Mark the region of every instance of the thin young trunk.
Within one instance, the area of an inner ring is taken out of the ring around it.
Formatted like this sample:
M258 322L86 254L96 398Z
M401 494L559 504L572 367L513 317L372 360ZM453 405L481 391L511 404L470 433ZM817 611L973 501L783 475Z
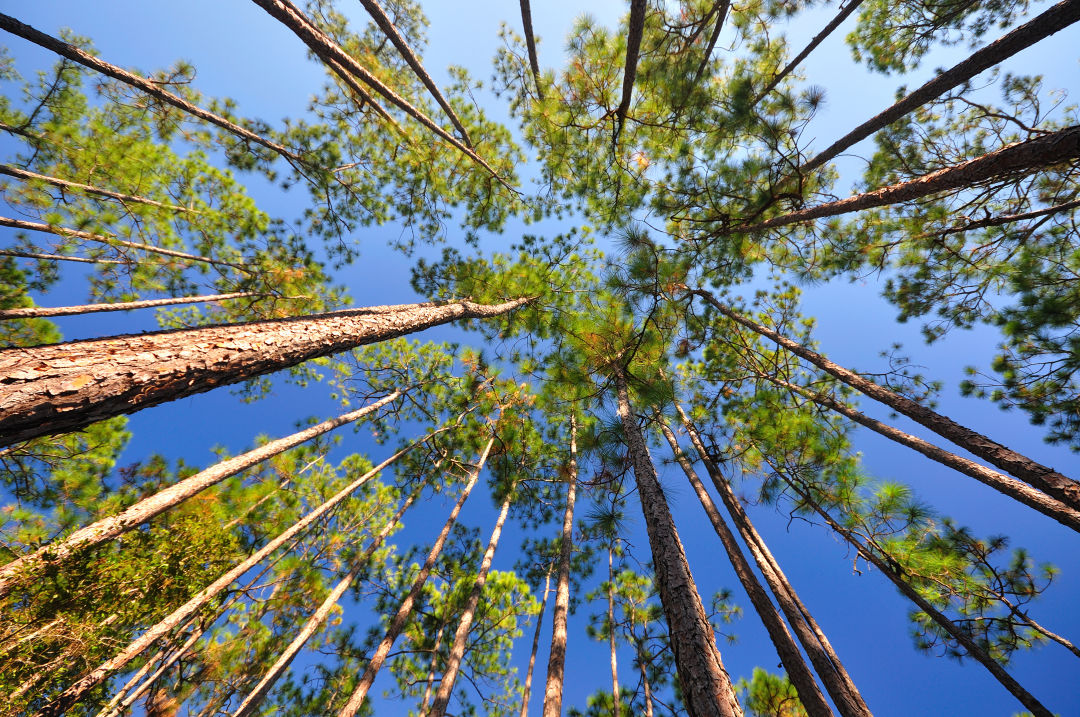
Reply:
M646 0L631 0L628 24L627 42L621 99L615 113L616 119L616 125L612 144L616 146L630 107L639 58L641 41L643 33L648 4Z
M438 652L447 623L441 623L434 639L431 658L429 665L428 674L425 683L425 688L419 713L421 715L426 715L429 707L430 701L433 695L434 683L439 654Z
M833 713L819 688L809 667L804 660L795 641L765 590L756 577L742 552L734 535L723 519L687 456L683 453L673 432L661 416L656 414L657 425L670 446L676 459L692 486L727 554L734 571L766 629L791 682L795 687L801 703L811 717L828 717Z
M442 678L427 717L444 717L446 712L465 652L467 642L472 625L502 531L512 501L513 493L511 489L504 500L486 549L476 578L456 630Z
M645 717L653 717L654 712L651 687L647 673L647 667L645 659L645 652L639 641L636 645L636 649L644 694L645 710Z
M545 585L535 628L526 675L522 690L521 708L519 712L519 717L527 717L533 673L541 635L543 618L550 589L550 569L545 576Z
M900 444L908 447L946 466L963 473L1074 530L1080 532L1080 512L1020 481L938 447L926 441L868 416L823 394L817 393L779 378L761 374L762 377L811 400L823 407L830 409Z
M350 55L327 35L312 23L310 19L289 0L252 0L268 13L287 27L308 46L311 51L338 73L343 69L360 79L389 101L463 153L487 171L498 181L508 188L513 190L495 171L490 165L472 150L383 83L362 66Z
M155 684L166 671L186 654L202 636L206 630L196 628L180 648L176 650L166 659L162 663L152 675L141 683L133 692L122 699L115 705L104 712L104 717L115 717L121 714L132 705Z
M377 674L384 663L396 639L404 629L412 614L413 606L420 595L429 576L442 551L451 530L466 500L477 482L494 442L493 438L488 441L482 452L478 462L467 483L406 596L390 623L386 634L372 655L358 684L345 706L339 711L337 717L353 717L363 704Z
M570 453L567 468L567 497L561 536L558 577L552 623L552 636L548 664L542 717L560 717L562 713L561 707L565 680L565 661L567 645L567 631L570 572L573 547L573 526L578 472L577 457L577 434L576 407L571 409L570 424Z
M192 496L280 453L339 427L356 421L399 398L401 391L394 392L366 406L266 444L243 454L222 461L144 499L113 516L101 519L76 531L63 540L45 545L29 555L18 558L0 568L0 598L10 592L14 586L30 579L42 569L62 562L77 550L85 549L114 539L178 505Z
M140 204L178 212L194 212L190 208L176 205L168 204L140 196L125 194L55 177L40 174L11 165L0 164L0 174L11 176L26 181L36 181L67 189L74 189L83 192L117 200L123 203L127 202Z
M103 312L124 311L174 305L223 301L239 298L266 295L259 292L236 292L224 294L141 300L125 302L92 304L61 307L31 307L0 310L0 320L78 315Z
M330 60L325 62L344 84L360 98L362 102L370 105L381 117L392 125L399 135L407 138L406 132L387 110L380 105L349 72L338 63ZM349 168L355 167L360 162L354 162L336 167L332 170L334 174Z
M27 252L8 249L4 249L0 251L0 256L8 256L51 261L64 261L82 263L113 265L129 265L135 262L128 260L100 259L94 259L56 254Z
M779 85L781 81L803 62L818 45L844 22L861 4L863 0L847 0L847 4L841 10L826 26L822 31L815 35L799 54L795 57L781 70L775 75L766 87L759 92L752 104L755 104L763 99L774 89Z
M459 118L439 89L420 61L413 52L385 12L376 0L359 0L376 24L394 45L410 67L442 108L460 135L466 145L471 148L472 144L468 134Z
M243 561L228 571L141 635L118 654L83 676L55 699L36 713L36 717L57 717L63 714L91 690L112 674L122 669L154 643L191 617L236 580L294 538L298 539L312 525L380 472L418 444L419 441L398 452L347 486L317 508L309 513Z
M798 493L804 504L811 508L839 535L852 545L863 559L877 567L901 592L966 650L966 654L982 664L994 677L1036 717L1053 717L1053 713L1043 705L1011 676L966 633L922 597L920 593L904 580L901 574L893 569L888 562L867 548L810 496L808 491L793 481L788 480L788 484Z
M956 165L936 170L920 177L839 200L795 211L754 224L740 224L729 231L751 233L801 222L914 200L936 193L969 187L977 183L1034 171L1070 161L1080 156L1080 126L1072 126L1063 129L1013 144ZM1080 0L1070 0L1076 3L1080 9Z
M1014 451L919 404L830 361L825 357L777 333L746 318L719 302L709 291L691 290L733 321L775 342L797 356L806 360L853 388L899 412L977 456L1004 470L1074 509L1080 509L1080 485L1058 472Z
M1051 631L1014 606L1003 600L1016 618L1034 630L1040 633L1048 639L1060 645L1077 657L1080 657L1080 648L1075 644L1063 636Z
M278 679L284 672L307 642L318 630L356 578L368 565L371 558L382 545L385 540L397 527L403 515L416 499L423 488L423 484L409 495L392 518L357 559L353 567L347 575L338 582L321 604L312 614L292 641L233 713L233 717L245 717L258 708Z
M643 436L630 408L626 375L621 367L616 367L614 375L618 402L618 413L628 446L651 548L657 587L668 624L670 641L680 683L685 691L683 697L690 717L741 717L742 713L729 677L724 668L716 644L713 630L706 615L665 497L660 486Z
M977 220L958 226L949 227L938 232L933 232L917 235L914 239L921 239L933 236L942 236L1023 221L1044 217L1050 215L1068 211L1080 207L1080 200L1075 200L1032 211L1008 215L992 216Z
M522 19L523 29L530 65L533 75L538 97L541 101L543 98L543 92L541 86L541 76L538 63L538 59L532 21L531 9L529 0L519 0L520 10Z
M614 615L614 591L613 548L609 543L608 550L608 576L607 599L607 624L609 632L609 656L612 685L613 711L613 717L620 717L621 707L621 691L619 685L617 663Z
M712 53L718 40L724 25L731 6L730 0L720 0L714 4L713 12L717 12L717 17L711 34L705 48L704 48L701 61L690 84L693 86L699 82L705 71L711 58Z
M890 107L856 128L802 166L801 172L808 172L831 160L860 141L935 98L959 86L983 71L1080 20L1080 0L1063 0L1030 21L976 52L950 69L943 72Z
M353 309L314 315L126 335L41 346L0 350L0 374L5 377L0 387L0 446L51 434L76 430L101 420L295 366L303 362L462 319L494 317L525 304L526 298L491 306L464 302L442 305L418 304L390 311L382 309Z
M100 73L137 88L153 97L223 129L240 138L265 147L292 161L304 163L303 158L283 146L266 139L222 117L196 106L180 97L164 90L152 81L105 62L73 45L46 34L7 15L0 13L0 28Z
M120 246L165 256L214 265L229 267L250 274L250 269L242 265L146 244L119 239L112 235L96 234L79 230L42 223L4 217L0 217L0 225L16 229L42 232L64 237L73 237L112 246Z
M801 600L763 540L754 527L730 485L709 456L697 430L681 407L676 404L678 414L721 499L789 623L837 709L845 717L868 717L872 714L852 679L822 630Z

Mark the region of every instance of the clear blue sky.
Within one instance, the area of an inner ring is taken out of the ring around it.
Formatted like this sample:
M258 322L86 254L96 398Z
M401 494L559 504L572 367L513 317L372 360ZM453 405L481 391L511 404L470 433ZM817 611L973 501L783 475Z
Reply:
M831 639L876 715L1012 715L1020 706L978 665L931 658L913 650L905 615L909 606L883 578L864 568L856 575L849 551L824 531L761 507L750 513L795 585ZM200 1L181 4L136 2L83 3L57 0L32 3L4 3L5 11L51 34L65 26L93 39L105 60L150 71L182 58L195 64L199 90L237 99L240 114L273 122L303 114L307 96L318 88L323 76L294 37L253 4ZM997 337L988 329L957 333L930 348L923 345L916 324L899 325L873 283L841 283L808 289L806 313L818 317L817 338L831 357L842 364L867 369L880 365L877 352L900 340L930 377L944 380L941 411L1067 473L1077 474L1078 460L1063 449L1046 446L1021 415L1002 413L986 402L958 397L962 366L987 360ZM981 534L1006 533L1040 560L1053 562L1063 570L1056 584L1031 612L1066 636L1080 636L1080 558L1076 535L984 488L883 439L861 432L857 444L869 469L881 477L909 482L938 509ZM328 415L335 410L322 391L279 387L272 399L242 407L224 390L141 412L131 420L135 438L124 460L129 463L157 450L203 464L211 460L209 448L220 443L238 452L257 434L285 435L300 415ZM930 56L913 78L882 78L855 66L841 40L851 21L808 60L804 73L827 91L827 102L810 129L819 148L889 103L898 84L917 85L937 66L948 65L964 54L962 47ZM777 659L683 479L671 468L663 476L701 593L728 586L748 614L732 628L741 638L735 646L722 646L724 661L733 677L749 677L754 665L776 669ZM450 63L466 66L478 77L488 79L499 20L519 27L516 2L438 3L428 9L430 46L424 62L439 80ZM364 231L364 260L338 275L359 305L409 301L408 262L383 248L395 227ZM1017 658L1009 670L1040 699L1063 715L1080 715L1080 662L1051 644ZM560 67L564 33L584 9L611 24L626 7L623 2L534 3L533 12L544 67ZM585 605L571 629L566 704L584 705L584 696L607 685L605 648L584 636L584 614L602 608ZM1071 89L1077 83L1077 31L1069 29L1006 65L1014 72L1046 72L1051 86ZM69 339L152 327L143 317L77 317L60 323ZM257 183L252 190L279 217L298 212L304 197L300 192L285 196ZM6 42L24 74L52 60L16 37ZM790 30L796 47L824 24L831 11L802 15ZM73 281L39 302L48 305L81 302L83 288ZM508 569L523 535L515 527L506 537L495 567ZM476 502L466 519L487 534L493 510ZM840 194L858 178L859 160L844 160ZM431 526L445 508L429 505L411 523ZM485 247L501 248L522 228L514 227L506 236L490 238ZM635 550L644 560L648 548L638 519ZM531 630L515 652L515 663L524 666ZM866 412L884 419L889 414L865 404ZM622 654L623 674L630 675L630 654ZM404 714L384 704L379 714ZM494 108L498 101L487 95L481 101Z

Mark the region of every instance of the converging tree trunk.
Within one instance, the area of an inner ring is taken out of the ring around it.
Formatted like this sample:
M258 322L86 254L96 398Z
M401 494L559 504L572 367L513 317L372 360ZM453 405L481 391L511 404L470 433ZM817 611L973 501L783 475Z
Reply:
M0 598L10 592L14 586L31 579L44 567L61 563L76 551L89 548L114 539L178 505L198 493L271 457L339 427L354 422L388 404L402 395L400 391L394 392L366 406L266 444L243 454L228 459L178 482L130 506L116 515L101 519L76 531L64 539L44 546L32 553L0 567Z
M363 704L376 676L381 668L397 638L404 629L412 613L415 602L419 597L466 500L475 486L495 440L491 438L484 447L477 464L434 544L405 598L392 619L384 637L370 658L361 679L347 702L338 713L337 717L353 717Z
M752 570L741 550L734 535L720 514L687 456L682 451L674 434L661 415L657 413L654 417L659 429L670 446L676 459L694 490L725 550L736 575L746 592L754 609L764 625L788 676L798 692L800 701L810 717L828 717L833 713L815 681L813 674L805 662L793 637Z
M710 292L698 289L690 292L701 297L720 312L737 323L773 341L797 356L804 359L853 388L901 413L973 454L1008 472L1073 509L1080 510L1080 484L1056 471L1018 453L911 400L858 375L800 344L746 318L719 302Z
M542 717L560 717L562 713L561 707L565 680L565 660L567 645L567 627L571 560L573 552L573 526L578 468L577 461L577 434L576 407L571 407L569 459L567 465L567 497L561 536L556 597L552 621L552 636L547 671Z
M267 296L257 292L235 292L224 294L140 300L127 302L105 303L59 307L31 307L0 310L0 320L80 315L93 313L136 310L138 309L187 304L216 302L248 297Z
M101 420L294 366L302 362L462 319L494 317L523 305L526 298L495 305L480 305L465 301L443 305L417 304L386 310L381 307L347 310L307 316L155 332L0 351L0 446L40 436L75 430Z
M521 708L519 712L519 717L527 717L534 669L542 631L543 619L550 590L550 582L551 574L549 569L545 576L544 587L531 647L529 659L525 678L522 688Z
M614 370L619 416L627 443L649 538L657 586L668 625L671 646L685 703L690 717L741 717L742 712L716 646L714 633L706 615L665 497L660 486L643 436L630 407L627 379L623 368L617 365Z
M804 164L800 170L805 173L812 170L831 160L860 141L935 98L959 86L983 71L1000 63L1011 56L1080 20L1080 0L1063 0L1036 17L976 52L950 69L943 72L890 107L856 128Z
M607 618L609 653L609 663L612 687L612 709L613 717L621 717L621 691L619 685L616 636L615 631L615 602L614 598L615 582L613 563L614 545L609 541L607 548L608 565L607 598Z
M159 639L163 637L188 619L240 577L287 543L297 538L327 513L404 454L421 443L425 438L396 453L348 485L317 508L306 515L239 564L232 568L169 615L147 630L118 654L83 676L54 700L39 711L34 717L57 717L63 714L86 694L109 676L122 669Z
M751 233L795 223L909 201L940 192L968 187L981 182L1042 169L1070 161L1080 156L1080 126L1074 126L1015 143L953 166L937 170L916 178L843 199L803 209L753 224L744 224L734 227L729 231ZM1074 0L1079 8L1080 0Z
M520 11L522 19L523 31L526 42L528 56L537 92L538 99L543 100L543 92L541 86L541 79L531 13L530 0L519 0Z
M455 633L445 668L429 712L428 717L444 717L447 710L465 652L469 635L475 615L512 501L514 489L510 488L505 497L486 549L476 578L462 613L461 619Z
M329 616L338 602L360 573L367 568L372 556L382 545L385 540L398 526L403 516L424 488L422 484L406 498L395 514L372 540L370 544L356 560L352 569L339 581L305 623L294 638L233 713L233 717L245 717L254 713L277 681L307 642L318 630Z
M676 411L731 518L786 618L837 709L845 717L868 717L872 714L842 662L813 616L801 600L762 538L757 532L730 485L708 453L699 433L680 405L675 404Z

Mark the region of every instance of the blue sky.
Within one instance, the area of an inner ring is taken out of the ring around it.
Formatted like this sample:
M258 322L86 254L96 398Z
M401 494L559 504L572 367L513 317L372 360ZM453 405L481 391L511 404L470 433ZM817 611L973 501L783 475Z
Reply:
M750 514L843 659L872 709L879 715L1012 715L1020 708L980 666L927 657L913 650L905 616L908 605L884 579L861 566L859 575L846 548L821 529L759 507ZM274 122L303 114L307 98L322 82L321 70L306 59L299 41L253 4L200 1L181 4L125 2L82 3L46 0L34 3L6 3L6 11L50 34L65 26L93 39L105 60L150 71L182 58L195 64L200 91L236 98L242 115ZM1045 444L1021 415L1001 413L987 402L960 398L957 389L965 365L987 361L997 338L990 328L957 333L932 346L924 346L916 323L898 325L874 282L839 282L807 289L806 314L818 317L816 336L825 352L840 364L866 369L881 365L877 353L898 340L931 377L945 381L940 411L1068 474L1077 474L1077 456ZM857 444L872 474L909 483L940 510L981 534L1006 533L1037 558L1058 564L1062 575L1033 613L1064 635L1080 635L1076 596L1080 594L1080 558L1074 534L975 483L862 430ZM212 460L208 449L217 443L239 451L257 434L284 435L299 417L336 412L324 391L278 386L272 398L254 405L239 405L226 390L200 395L139 413L131 421L135 436L124 462L158 451L202 464ZM827 90L827 101L810 126L818 149L890 103L898 84L915 85L965 54L963 46L928 56L920 71L902 79L874 75L854 65L840 37L850 29L851 20L806 62L804 73ZM733 627L740 641L721 650L732 677L749 677L754 665L776 669L776 658L687 486L675 469L665 469L664 481L702 594L730 586L748 614ZM428 8L430 45L424 61L438 81L449 63L467 66L478 78L488 79L499 21L518 27L517 3L473 2L468 4L437 2ZM408 285L408 262L383 247L397 231L391 226L363 231L363 261L337 275L359 306L414 300ZM1077 662L1057 646L1049 645L1017 658L1010 671L1041 700L1063 715L1080 714ZM625 8L622 2L536 3L533 10L542 66L560 66L564 34L584 9L610 25ZM606 685L604 645L587 640L583 615L602 608L585 605L570 633L567 704L583 705L585 695ZM1067 30L1007 63L1012 72L1046 72L1050 86L1071 89L1077 82L1077 30ZM144 316L77 317L59 322L68 338L152 328ZM287 196L253 181L251 191L280 217L300 211L304 197L300 191ZM788 28L796 48L825 23L832 10L807 12ZM17 38L6 43L25 74L52 59ZM516 526L507 534L495 567L508 570L523 536ZM73 281L39 302L48 305L81 302L83 289ZM487 534L494 510L475 499L465 519ZM447 507L429 504L405 520L419 526L433 526ZM849 157L841 162L840 194L856 181L861 160ZM503 247L524 227L512 226L504 236L486 239L488 250ZM531 634L528 630L514 657L523 668ZM648 550L638 519L635 551L644 558ZM862 408L875 417L893 420L868 402ZM379 715L404 714L391 705L380 705ZM630 653L622 654L624 674L629 675ZM480 100L494 109L498 101L489 95ZM543 225L540 231L560 232L558 225ZM423 338L456 335L429 331Z

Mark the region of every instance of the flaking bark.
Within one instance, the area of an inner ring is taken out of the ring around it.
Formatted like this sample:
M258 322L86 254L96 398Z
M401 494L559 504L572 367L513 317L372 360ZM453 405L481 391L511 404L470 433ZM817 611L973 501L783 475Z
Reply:
M355 309L306 316L129 335L35 347L0 349L0 447L40 436L76 430L94 422L288 368L310 359L326 356L461 319L494 317L518 307L528 300L522 299L495 305L461 302L436 306L428 304L407 305L388 311L381 308Z

